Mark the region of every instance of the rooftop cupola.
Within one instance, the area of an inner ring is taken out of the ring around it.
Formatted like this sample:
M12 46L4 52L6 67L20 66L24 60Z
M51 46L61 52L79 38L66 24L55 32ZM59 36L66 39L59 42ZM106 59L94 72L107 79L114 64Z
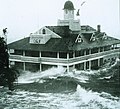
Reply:
M74 9L75 11L74 6L72 2L68 0L68 1L65 2L63 10L64 10L64 20L72 20L70 19L74 20Z

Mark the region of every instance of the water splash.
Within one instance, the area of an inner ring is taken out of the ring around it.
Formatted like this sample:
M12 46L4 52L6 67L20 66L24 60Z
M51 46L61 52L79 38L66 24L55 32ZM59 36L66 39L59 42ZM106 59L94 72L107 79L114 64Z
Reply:
M33 73L29 71L27 71L21 74L18 78L18 83L28 83L39 82L40 81L41 83L41 79L46 78L57 78L59 76L64 74L65 72L65 68L61 67L57 68L53 67L47 70L46 71Z
M45 81L42 80L52 80L56 82L56 80L64 81L69 82L67 81L72 81L77 83L77 86L74 92L66 92L54 93L54 91L50 92L52 93L48 93L42 92L42 93L34 91L33 92L27 91L26 91L23 89L18 89L14 92L12 96L7 93L3 88L4 87L0 87L0 91L1 93L1 89L4 90L0 95L0 108L8 109L12 108L17 109L51 109L49 108L54 109L119 109L120 105L120 97L115 97L110 94L103 92L94 92L91 90L86 89L80 84L81 82L84 83L91 78L90 77L90 76L97 75L99 76L99 71L79 71L77 70L73 72L66 73L63 68L62 67L58 69L56 68L52 68L42 72L41 73L39 72L34 73L30 72L26 72L20 75L19 79L18 77L18 82L20 83L30 83L37 82L37 85L35 86L39 87L38 84L43 84ZM30 84L26 84L25 88L30 86ZM57 86L56 88L59 87L61 86ZM105 72L103 71L103 73L107 73ZM46 85L50 85L52 84L48 84ZM69 84L65 84L66 86Z

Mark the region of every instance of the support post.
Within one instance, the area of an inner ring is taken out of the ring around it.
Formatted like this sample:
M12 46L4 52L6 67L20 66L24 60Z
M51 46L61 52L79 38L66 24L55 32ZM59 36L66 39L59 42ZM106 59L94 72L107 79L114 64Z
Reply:
M23 63L23 70L25 71L26 70L25 63L24 61Z
M40 73L42 70L42 64L40 62Z
M86 50L84 50L84 55L86 55Z
M59 52L57 52L57 57L59 60Z
M100 51L100 46L98 49L98 54Z
M91 70L91 61L89 61L89 70Z
M69 72L69 65L67 65L67 72Z
M84 70L86 70L86 62L84 62Z
M75 52L73 52L73 58L75 58Z
M25 72L26 69L25 62L23 62L23 69ZM25 51L23 51L23 56L25 56Z
M67 59L69 59L69 53L67 53Z
M89 54L91 54L91 49L89 49Z
M104 46L102 51L103 53L104 51Z
M39 57L41 58L41 50L39 53Z
M39 53L40 62L39 69L40 73L42 70L41 58L41 50Z
M100 57L98 60L98 68L100 65Z
M23 56L25 56L25 51L23 51Z

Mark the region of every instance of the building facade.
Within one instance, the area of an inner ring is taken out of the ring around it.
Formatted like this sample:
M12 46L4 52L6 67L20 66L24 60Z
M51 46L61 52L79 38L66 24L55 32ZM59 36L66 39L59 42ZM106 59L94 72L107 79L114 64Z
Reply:
M37 71L42 71L48 68L53 66L57 67L62 66L66 67L66 68L68 72L75 68L79 69L80 70L85 70L89 69L89 70L97 68L104 64L107 60L115 59L116 57L120 57L120 48L117 46L120 44L120 40L117 39L109 36L104 32L101 32L101 28L98 24L97 29L95 29L88 25L80 25L80 20L75 20L74 15L74 6L72 2L70 1L66 1L64 5L64 19L62 20L58 20L58 22L57 26L44 26L34 33L32 33L27 37L9 44L8 45L10 56L10 64L15 66L16 68L24 70Z

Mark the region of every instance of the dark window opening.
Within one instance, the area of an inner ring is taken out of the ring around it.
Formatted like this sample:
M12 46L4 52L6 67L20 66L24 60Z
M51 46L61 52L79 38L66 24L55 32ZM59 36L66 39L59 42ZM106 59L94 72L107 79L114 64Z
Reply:
M44 28L42 31L42 34L46 34L46 30Z
M65 52L60 52L59 55L60 58L67 58L67 53Z
M25 51L25 56L35 57L39 57L39 52L37 51Z
M45 51L41 53L41 56L44 57L57 58L57 52L48 52L46 51L45 53Z

